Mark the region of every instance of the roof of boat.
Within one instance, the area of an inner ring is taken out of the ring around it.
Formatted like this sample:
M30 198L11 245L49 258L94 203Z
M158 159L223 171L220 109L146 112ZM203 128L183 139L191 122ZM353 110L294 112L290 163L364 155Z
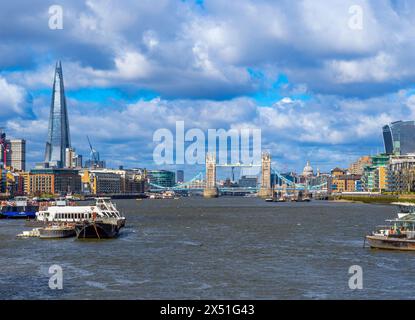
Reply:
M413 213L409 213L401 217L394 219L389 219L385 221L389 222L406 222L415 223L415 214Z
M94 206L50 206L40 211L46 212L65 213L80 213L84 212L91 211L94 209Z
M390 204L393 204L391 205L406 206L415 206L415 203L405 202L394 202Z

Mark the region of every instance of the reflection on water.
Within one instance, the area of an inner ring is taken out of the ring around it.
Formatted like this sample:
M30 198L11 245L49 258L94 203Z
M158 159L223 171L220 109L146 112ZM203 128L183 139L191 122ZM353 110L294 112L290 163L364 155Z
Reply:
M186 198L177 200L121 200L116 202L127 218L127 227L123 229L118 239L100 241L20 239L14 237L25 229L23 221L0 220L0 295L2 299L192 299L368 299L398 299L415 298L413 287L415 276L412 270L415 254L362 249L363 236L386 219L395 216L395 208L391 206L320 202L302 203L267 203L257 198L223 198L206 200L202 198ZM356 264L362 266L364 273L364 291L351 291L348 287L349 267ZM53 263L63 267L63 290L51 290L48 286L49 277L48 270Z

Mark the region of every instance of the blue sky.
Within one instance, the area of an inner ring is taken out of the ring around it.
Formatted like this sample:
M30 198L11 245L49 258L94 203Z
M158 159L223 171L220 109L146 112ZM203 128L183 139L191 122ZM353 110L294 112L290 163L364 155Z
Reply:
M94 0L56 1L63 9L63 30L49 30L49 2L17 1L0 3L0 125L6 128L9 136L28 140L28 164L41 161L43 157L55 60L62 60L69 112L72 144L87 159L88 153L86 134L90 136L94 146L112 167L122 164L128 167L152 167L153 133L160 128L174 128L175 121L185 121L186 128L261 128L263 148L271 151L275 168L300 171L308 159L315 168L327 171L336 166L346 167L360 155L373 154L382 150L381 127L386 123L397 120L413 120L415 116L415 66L413 59L415 48L415 3L409 0L343 1L302 0L296 1L241 0L236 3L217 0L193 1L102 1ZM362 29L351 28L349 23L353 15L349 10L355 4L362 9Z

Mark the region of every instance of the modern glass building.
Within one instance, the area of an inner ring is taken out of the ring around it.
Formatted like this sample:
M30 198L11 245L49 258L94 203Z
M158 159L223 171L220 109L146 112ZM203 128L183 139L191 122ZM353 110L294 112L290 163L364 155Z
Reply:
M66 154L66 148L70 148L70 142L69 123L64 89L63 76L61 63L60 61L56 64L53 88L48 132L48 139L46 143L45 158L45 163L50 167L54 167L61 168L65 166Z
M249 176L242 176L239 180L239 187L246 188L256 188L258 184L258 178L257 176L253 176L247 175Z
M183 183L184 181L184 171L182 170L177 170L177 183Z
M415 121L397 121L383 127L383 136L385 149L385 153L389 155L401 155L415 153Z
M149 170L147 173L149 180L150 184L152 184L156 186L167 187L167 188L172 187L175 185L175 173L170 171L162 170Z

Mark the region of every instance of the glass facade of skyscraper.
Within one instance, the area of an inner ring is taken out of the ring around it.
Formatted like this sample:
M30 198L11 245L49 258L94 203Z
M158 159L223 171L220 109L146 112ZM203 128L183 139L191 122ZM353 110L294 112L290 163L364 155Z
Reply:
M397 121L383 127L383 136L385 149L385 153L389 155L401 155L415 153L415 121Z
M45 162L48 166L61 168L65 166L66 161L66 148L70 148L70 139L69 124L64 87L61 62L57 62L56 66L53 87L51 106L50 113L48 133L48 139L46 143L45 158Z
M147 173L149 180L150 183L156 186L167 187L172 187L176 184L175 177L175 173L170 171L162 170L149 170Z

